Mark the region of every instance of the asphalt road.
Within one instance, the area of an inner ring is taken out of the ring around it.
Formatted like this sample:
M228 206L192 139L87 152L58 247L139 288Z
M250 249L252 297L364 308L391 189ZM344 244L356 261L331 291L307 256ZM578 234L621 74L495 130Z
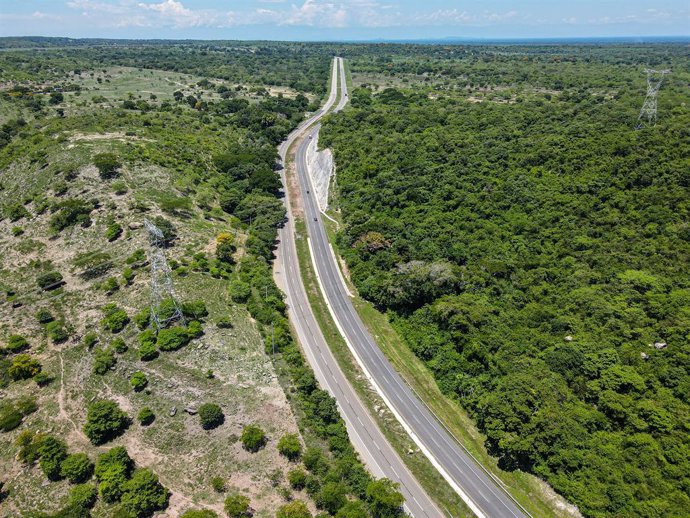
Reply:
M390 445L340 369L312 312L301 277L295 243L294 220L287 195L285 199L288 211L288 220L285 226L279 230L279 243L274 269L276 281L286 294L289 317L297 333L299 341L321 386L337 399L340 412L346 424L352 443L373 475L377 477L386 477L400 484L400 490L406 500L405 507L407 512L416 518L435 518L444 516L409 471L397 453ZM334 105L337 96L336 82L342 66L341 60L337 58L336 65L333 69L331 94L322 109L298 127L278 149L284 164L288 148L299 138L306 134L306 130ZM284 168L281 173L283 185L287 186Z
M298 148L296 155L296 169L301 191L313 260L324 296L334 319L355 357L380 395L417 444L448 482L458 493L478 517L523 517L527 515L498 484L457 442L395 371L361 320L352 303L327 237L306 166L306 153L308 138ZM342 91L346 92L342 60L339 60ZM344 95L338 107L348 101ZM312 135L318 131L318 125L311 130Z

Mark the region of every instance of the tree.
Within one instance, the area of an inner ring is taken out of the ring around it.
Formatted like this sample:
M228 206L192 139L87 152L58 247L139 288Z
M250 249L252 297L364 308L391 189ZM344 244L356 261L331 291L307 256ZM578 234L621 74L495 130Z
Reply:
M130 383L135 392L139 392L143 390L148 384L148 380L143 372L138 371L133 373L130 379Z
M344 506L340 508L336 515L336 518L366 518L370 516L366 506L361 500L356 500L347 502Z
M94 445L98 445L102 444L122 434L130 424L130 420L126 413L122 411L114 401L108 400L101 400L93 403L87 408L87 419L84 428L84 432Z
M4 432L8 432L17 428L21 424L23 417L21 413L13 404L4 402L5 403L0 403L0 431Z
M234 259L233 254L235 253L236 249L233 243L234 237L230 232L221 232L216 239L216 256L222 263L230 264L234 263Z
M139 350L139 356L142 361L150 361L156 358L159 354L156 342L157 337L155 332L151 329L147 329L139 334L139 341L140 345Z
M11 335L8 339L4 350L8 353L13 354L21 352L29 348L30 346L27 340L23 337L19 335Z
M369 483L366 490L366 496L373 518L394 518L402 515L403 511L404 498L398 490L399 485L388 479L383 478Z
M211 479L211 485L215 492L220 493L221 493L225 492L226 488L226 483L224 478L219 476L216 476Z
M112 303L108 303L102 309L104 317L101 321L102 326L113 333L117 333L123 330L125 326L129 323L129 318L125 310Z
M163 510L167 507L170 494L168 490L160 484L158 477L149 469L141 468L134 471L132 478L123 484L123 492L120 500L123 508L128 512L134 516L141 517L148 517L153 515L157 511Z
M60 92L51 92L50 94L49 101L48 101L50 105L55 105L59 104L63 102L64 98L63 94Z
M104 179L110 179L118 176L118 170L121 166L121 165L116 155L112 153L100 153L93 157L94 164L98 170L101 178Z
M62 462L61 467L61 476L68 479L72 484L83 483L90 479L93 473L94 467L89 458L85 453L69 454Z
M65 327L64 322L56 320L48 323L45 327L46 332L52 342L56 344L64 342L69 338L69 334Z
M8 369L8 375L14 380L22 380L31 378L41 371L41 366L39 362L28 354L18 354L12 359L12 363Z
M213 511L205 509L203 510L188 510L183 513L179 518L216 518L217 514Z
M163 235L163 244L168 246L175 240L177 236L175 227L172 222L161 216L157 216L152 219L152 223L160 230Z
M52 271L39 275L36 280L37 284L41 289L46 290L52 289L56 287L61 284L63 277L58 271Z
M100 375L104 375L115 366L116 362L115 354L112 349L109 348L105 349L97 349L94 355L93 368L93 373Z
M67 447L64 442L52 436L43 437L38 450L39 456L39 464L43 472L49 480L54 481L60 480L61 476L61 464L67 457Z
M250 500L246 496L240 495L229 495L224 502L224 510L229 518L244 518L252 515L249 508Z
M295 500L284 505L279 508L276 514L276 518L312 518L312 515L307 506L303 501Z
M212 403L206 403L199 406L198 412L200 423L203 429L208 430L213 429L223 424L225 418L221 408L219 405Z
M316 503L319 508L324 509L333 516L347 501L347 489L341 482L327 481L322 487L316 499Z
M266 439L264 431L259 427L255 425L248 425L244 427L240 440L243 444L245 449L251 452L256 452L265 445Z
M279 452L290 460L292 461L296 460L301 456L302 448L299 438L296 434L285 434L280 439L277 446Z
M104 500L108 503L112 503L120 500L124 487L125 482L130 478L131 473L134 468L134 463L123 446L117 446L98 456L95 467L95 475L99 483L99 492Z

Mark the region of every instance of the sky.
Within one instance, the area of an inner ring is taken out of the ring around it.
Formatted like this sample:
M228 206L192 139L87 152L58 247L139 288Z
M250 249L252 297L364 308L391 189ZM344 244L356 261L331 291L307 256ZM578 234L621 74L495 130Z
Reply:
M328 40L424 39L457 38L532 38L690 36L690 0L424 0L0 0L0 36L46 36L128 38L223 39Z

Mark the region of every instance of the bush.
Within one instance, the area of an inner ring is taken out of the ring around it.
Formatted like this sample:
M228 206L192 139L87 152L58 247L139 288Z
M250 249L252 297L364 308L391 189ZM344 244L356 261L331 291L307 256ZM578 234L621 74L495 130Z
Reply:
M291 487L296 490L302 490L305 486L307 474L304 470L300 468L295 468L297 469L290 470L287 475L288 481Z
M199 320L199 321L208 316L208 311L206 305L203 301L197 300L198 301L183 302L181 309L185 317L191 320Z
M162 232L163 236L163 245L170 245L174 241L177 236L175 227L170 221L166 219L161 216L156 216L158 217L153 218L152 223Z
M284 434L280 439L277 446L279 452L290 460L292 461L297 460L300 456L302 451L302 447L300 442L298 436L294 434Z
M118 307L113 303L109 303L101 309L105 315L101 322L104 328L114 333L120 332L129 322L129 318L126 312L122 309Z
M132 268L128 267L125 267L122 273L123 280L124 280L126 285L129 286L132 282L134 280L135 274Z
M214 429L224 423L224 415L220 406L213 403L205 403L199 407L198 412L201 426L206 430Z
M165 487L161 485L157 476L151 470L142 468L134 471L131 479L124 483L121 500L122 508L132 515L138 517L148 517L153 515L157 511L163 510L167 507L169 498L169 492Z
M139 356L142 361L150 361L156 358L159 354L156 343L156 334L152 329L148 329L139 334L139 341L140 345L139 350Z
M50 226L54 231L59 232L69 227L79 224L84 227L88 227L91 223L90 214L94 208L95 203L82 200L71 199L60 202L53 207L55 211L50 220Z
M122 180L113 181L111 186L113 191L116 195L122 195L128 192L128 188L127 184L123 181Z
M179 518L217 518L217 515L214 511L203 509L205 510L188 510L183 513Z
M111 342L111 346L114 350L116 353L121 354L125 353L128 349L128 348L123 338L117 337Z
M122 495L124 483L129 479L134 466L134 463L124 447L120 446L111 449L105 453L98 456L95 467L95 475L99 482L99 491L103 500L107 503L112 503L118 501Z
M190 339L198 338L204 334L202 326L199 321L194 320L190 322L187 326L187 333Z
M68 479L72 483L80 483L85 482L90 479L93 473L93 465L85 453L78 453L69 455L62 461L61 468L61 476Z
M276 514L276 518L312 518L312 515L305 503L299 500L295 500L284 505L278 509Z
M240 495L231 495L226 498L224 502L224 510L229 518L243 518L251 516L249 509L250 500L246 496Z
M5 352L13 354L18 353L23 351L29 348L30 346L27 340L23 337L19 335L11 335L8 339L5 348Z
M16 226L11 229L11 232L14 237L18 237L24 234L24 230L22 227Z
M130 420L126 413L122 411L114 401L106 400L101 400L93 403L87 408L87 419L84 428L84 432L94 445L98 445L102 444L122 434L129 425Z
M133 321L137 327L141 330L145 329L150 325L151 319L151 313L150 308L145 308L137 313L134 317Z
M43 274L36 278L37 285L42 289L45 290L55 289L62 284L63 276L59 272L55 271L51 271Z
M142 426L147 426L151 424L155 419L155 415L152 410L148 407L144 407L139 411L137 418L139 422Z
M39 449L44 436L40 433L36 433L30 430L25 429L19 434L15 440L15 444L19 449L17 456L18 459L25 464L31 465L39 459Z
M216 324L218 328L225 329L230 329L234 327L233 321L231 318L226 316L227 317L221 317Z
M70 490L68 504L71 507L84 510L90 509L95 505L97 498L97 488L92 484L80 484L73 486Z
M15 407L23 416L27 416L37 411L38 410L38 406L35 398L31 396L23 396L18 399L15 403Z
M232 300L238 303L245 303L248 299L251 294L251 289L250 285L242 281L238 280L233 280L230 284L229 290Z
M44 308L42 308L36 313L36 317L37 321L41 324L46 324L54 320L52 313L48 310Z
M39 362L27 354L18 354L12 359L12 363L8 369L8 375L15 381L27 379L31 378L41 371L41 366Z
M255 425L246 425L244 428L240 438L245 449L251 452L256 452L264 446L266 441L266 437L264 431L259 427Z
M54 481L60 480L61 476L61 467L62 463L67 457L67 447L63 441L51 436L43 438L38 449L39 459L39 464L43 472L49 480Z
M189 343L190 339L189 335L186 329L182 327L177 326L166 329L162 329L158 334L157 341L158 348L162 351L172 351L177 350Z
M17 428L21 423L23 419L21 412L13 405L9 403L0 403L0 431L4 432L8 432Z
M119 290L119 283L115 277L109 277L104 281L100 284L100 288L109 295L112 295L115 291Z
M7 207L5 211L5 216L9 218L11 222L15 222L23 218L31 218L31 215L25 207L20 203L16 203Z
M137 249L125 260L125 264L132 265L136 263L140 263L146 260L146 255L144 249Z
M222 477L216 476L211 479L211 485L215 492L219 493L223 493L226 489L226 485L225 481Z
M44 372L39 372L39 373L33 376L33 379L38 386L41 387L47 386L53 379L49 375Z
M52 341L54 343L61 343L65 341L69 338L69 334L65 328L64 322L60 321L54 321L47 324L45 328L48 336Z
M118 176L118 168L121 166L116 155L112 153L100 153L93 157L94 164L98 170L101 178L106 179L110 179Z
M148 380L142 372L138 371L133 374L130 379L130 383L135 392L139 392L143 390L148 384Z
M99 339L97 334L93 332L88 332L90 333L85 334L82 339L82 344L86 346L89 349L93 348L93 346L97 343Z
M123 230L120 224L114 223L107 227L104 237L110 242L117 240L122 234Z
M108 348L109 349L98 349L94 356L93 369L93 373L100 375L105 375L108 371L114 367L116 363L116 359L114 353L112 349Z

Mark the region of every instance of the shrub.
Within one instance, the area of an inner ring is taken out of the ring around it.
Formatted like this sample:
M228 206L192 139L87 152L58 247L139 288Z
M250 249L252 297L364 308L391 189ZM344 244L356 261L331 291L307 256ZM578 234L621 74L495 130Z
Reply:
M152 223L162 232L163 236L163 244L170 245L174 241L177 236L175 227L170 221L166 219L161 216L156 216L158 217L153 218Z
M43 387L48 385L53 379L49 375L44 372L40 372L33 376L33 379L39 387Z
M232 300L238 303L245 303L248 299L251 294L251 289L250 285L242 281L238 280L233 280L230 284L229 290Z
M250 500L246 496L240 495L229 495L224 502L224 510L229 518L244 518L250 516L249 508Z
M28 341L23 337L19 335L11 335L8 339L5 348L5 352L13 354L18 353L24 351L30 347Z
M36 278L37 285L42 289L45 290L53 289L57 287L62 283L63 277L59 272L55 271L51 271L43 274Z
M366 488L366 496L372 515L376 517L393 517L401 515L404 498L398 491L399 484L395 483L388 479L379 479L369 483Z
M101 400L93 403L87 408L87 419L84 428L84 432L94 445L98 445L102 444L122 434L129 425L130 421L126 413L122 411L114 401L106 400Z
M240 438L245 449L251 452L256 452L264 446L266 441L266 437L264 431L259 427L255 425L246 425L244 428Z
M67 457L67 447L63 441L51 436L47 436L42 440L38 451L40 460L39 464L43 472L49 480L54 481L61 479L61 464Z
M194 320L190 322L187 326L187 333L190 339L198 338L204 334L202 326L199 321Z
M165 487L161 485L158 478L153 472L148 469L142 468L134 471L131 479L124 483L121 499L122 508L133 516L140 517L148 517L153 515L157 511L165 509L168 504L169 492Z
M8 369L8 375L15 381L27 379L31 378L41 371L41 366L38 361L27 354L18 354L12 359L12 363Z
M15 444L19 449L17 456L20 461L27 465L31 465L39 459L39 450L43 436L42 434L36 433L30 430L25 429L19 434L15 440Z
M116 195L122 195L128 192L128 188L126 183L122 180L118 180L113 182L111 186L113 191Z
M38 406L35 398L31 396L23 396L18 399L15 404L16 409L24 416L30 415L38 410Z
M222 477L216 476L211 479L211 485L215 492L219 493L223 493L226 489L226 485L225 481Z
M65 200L53 206L55 211L50 220L50 226L54 231L59 232L69 227L79 224L87 228L91 223L90 214L94 208L95 202L87 202L83 200L69 199L71 200Z
M227 317L221 317L216 324L218 328L225 329L229 329L235 327L231 318L226 316Z
M110 277L104 281L100 284L100 288L109 295L112 295L115 291L119 290L119 283L115 277Z
M54 321L47 324L45 328L49 338L51 339L53 343L61 343L65 341L69 338L69 334L65 328L64 322L60 321Z
M116 363L116 359L114 353L112 349L108 348L109 349L98 349L94 356L93 369L93 373L100 375L105 375L108 371L114 367Z
M142 361L149 361L155 359L159 354L156 343L156 334L152 329L148 329L139 334L139 341L140 345L139 350L139 356Z
M90 479L93 473L93 465L85 453L78 453L69 455L62 461L61 468L61 476L73 483L81 483Z
M213 429L224 423L224 415L220 406L213 403L205 403L199 407L198 412L201 425L205 430Z
M322 487L316 499L317 508L318 507L325 510L332 515L336 514L339 509L344 506L347 501L346 495L347 493L347 489L342 482L328 481Z
M137 313L134 317L133 321L137 327L141 330L145 329L150 325L151 319L151 313L150 308L145 308Z
M300 468L295 468L297 469L290 470L287 475L288 481L291 487L296 490L302 490L305 486L307 474L304 470Z
M301 454L302 448L301 444L297 435L293 434L284 434L280 439L277 446L279 452L290 460L293 461L299 458Z
M125 282L128 287L132 282L134 280L135 274L132 268L128 267L127 267L123 270L122 275L123 279Z
M70 490L68 504L71 507L84 510L90 509L95 505L97 498L97 488L92 484L80 484L73 486Z
M312 515L305 503L299 500L295 500L284 505L278 509L276 514L276 518L312 518Z
M102 497L108 504L119 500L123 491L123 485L129 478L134 467L134 463L123 446L118 446L98 456L95 467L95 475L99 482L99 491Z
M217 518L218 515L213 511L205 509L203 510L188 510L183 513L179 518Z
M144 249L136 249L124 262L129 265L142 262L146 260L146 255Z
M158 348L162 351L172 351L177 350L189 343L190 339L189 335L186 329L182 327L177 326L166 329L162 329L158 334L157 341Z
M0 403L0 431L4 432L8 432L17 428L21 423L23 419L21 412L13 405L9 403Z
M11 222L15 222L23 218L29 218L32 216L25 207L20 203L14 203L6 208L5 212L5 216L9 218Z
M93 346L97 343L99 339L97 334L93 332L88 332L90 333L85 334L82 339L82 344L86 346L89 349L93 348Z
M113 333L119 333L129 322L129 318L126 312L113 303L109 303L101 309L105 315L101 322L104 328L111 331Z
M137 418L139 422L142 426L147 426L151 424L155 419L155 415L152 410L148 407L144 407L139 411Z
M128 348L123 338L117 337L111 343L112 348L114 349L116 353L121 354L125 353L128 349Z
M11 229L11 232L14 237L18 237L24 234L24 231L22 227L16 226Z
M52 313L48 310L44 308L42 308L36 313L36 317L37 321L41 324L46 324L54 320Z
M118 168L121 166L116 155L112 153L100 153L93 157L94 164L98 170L101 178L106 179L110 179L118 176Z
M130 379L130 383L135 392L139 392L143 390L148 384L148 380L142 372L138 371L133 374Z
M107 227L104 237L110 242L117 240L122 234L123 230L120 224L114 223Z
M198 300L196 301L183 302L181 309L185 317L191 320L202 320L208 315L208 311L206 305L203 301Z

